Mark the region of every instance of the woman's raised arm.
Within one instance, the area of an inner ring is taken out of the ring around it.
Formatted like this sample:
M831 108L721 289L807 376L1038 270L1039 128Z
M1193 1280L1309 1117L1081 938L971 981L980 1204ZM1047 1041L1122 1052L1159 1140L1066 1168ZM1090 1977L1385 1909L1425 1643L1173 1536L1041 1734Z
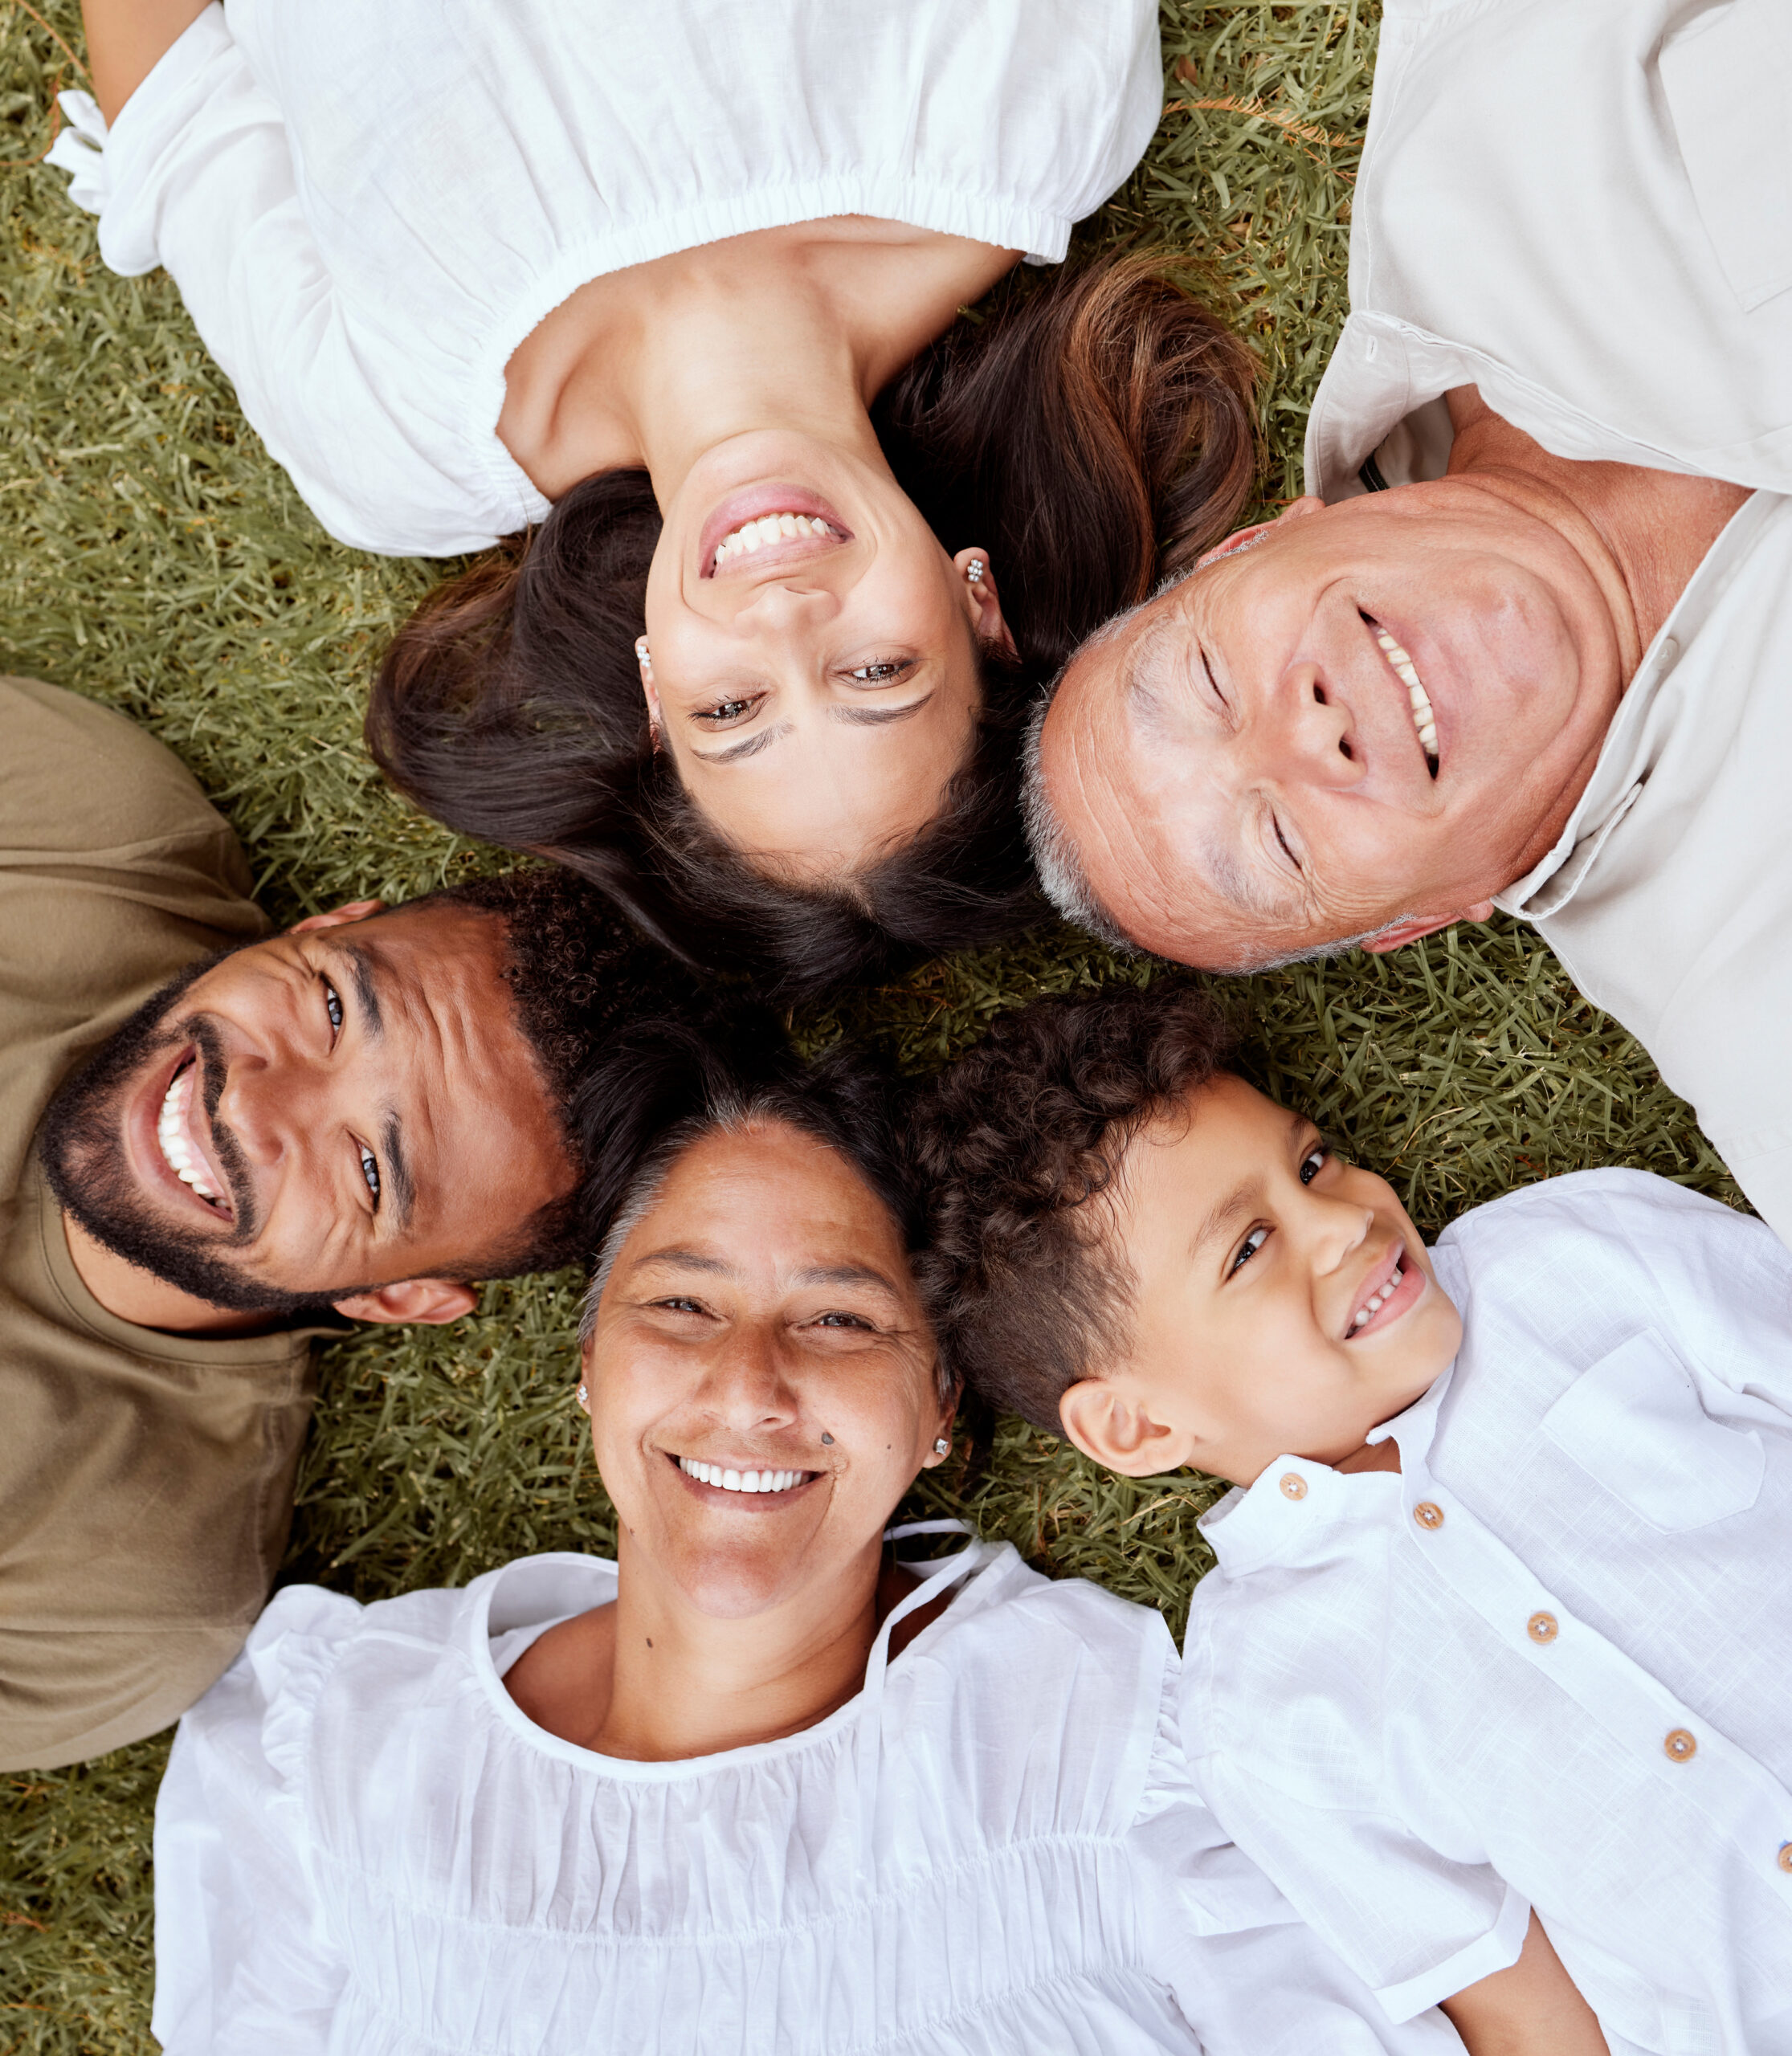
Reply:
M94 96L108 123L114 121L125 103L165 53L204 10L210 0L83 0L83 16Z

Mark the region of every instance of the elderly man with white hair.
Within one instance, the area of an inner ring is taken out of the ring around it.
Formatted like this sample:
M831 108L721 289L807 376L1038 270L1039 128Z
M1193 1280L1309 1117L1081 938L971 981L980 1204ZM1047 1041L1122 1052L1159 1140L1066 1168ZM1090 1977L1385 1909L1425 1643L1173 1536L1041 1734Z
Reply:
M1092 930L1210 969L1239 970L1357 943L1382 951L1499 907L1535 923L1585 993L1639 1036L1769 1222L1792 1241L1792 1090L1782 1025L1792 1017L1792 157L1784 141L1792 90L1792 10L1781 0L1388 1L1350 244L1352 312L1316 398L1307 441L1308 496L1221 545L1190 575L1106 629L1073 659L1034 728L1030 822L1041 874L1059 908Z

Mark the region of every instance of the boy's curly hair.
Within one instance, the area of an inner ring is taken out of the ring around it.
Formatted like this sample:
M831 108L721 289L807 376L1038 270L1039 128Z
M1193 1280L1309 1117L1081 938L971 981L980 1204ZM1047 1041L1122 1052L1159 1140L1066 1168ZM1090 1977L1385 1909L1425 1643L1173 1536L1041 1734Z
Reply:
M929 1234L919 1271L945 1365L992 1407L1018 1413L1036 1427L1059 1434L1061 1393L1127 1350L1133 1281L1106 1233L1107 1210L1087 1204L1111 1187L1132 1136L1231 1064L1236 1038L1216 1006L1192 981L1178 978L1072 997L1043 999L996 1022L984 1042L943 1071L913 1109L912 1150L929 1194Z

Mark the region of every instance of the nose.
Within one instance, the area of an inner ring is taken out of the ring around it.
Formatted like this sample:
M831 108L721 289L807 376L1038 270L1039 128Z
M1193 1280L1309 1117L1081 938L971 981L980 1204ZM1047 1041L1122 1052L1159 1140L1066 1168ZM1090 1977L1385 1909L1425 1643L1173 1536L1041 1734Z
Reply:
M840 598L830 585L809 575L806 566L799 565L785 577L774 577L745 594L735 616L736 626L746 630L786 635L803 631L833 618L840 611Z
M1316 1266L1323 1275L1336 1271L1356 1252L1371 1232L1376 1218L1372 1208L1341 1195L1313 1193L1308 1189L1308 1229Z
M787 1378L774 1336L755 1324L736 1327L712 1360L700 1401L719 1426L739 1433L763 1432L788 1426L798 1417L798 1399Z
M271 1053L232 1051L214 1119L231 1131L247 1160L259 1168L269 1169L281 1161L298 1136L321 1128L326 1116L329 1081L323 1067L288 1050Z
M1355 787L1364 773L1350 710L1328 683L1319 665L1304 660L1291 667L1284 677L1263 728L1263 754L1274 761L1263 768L1276 777L1298 777L1312 784L1342 790Z

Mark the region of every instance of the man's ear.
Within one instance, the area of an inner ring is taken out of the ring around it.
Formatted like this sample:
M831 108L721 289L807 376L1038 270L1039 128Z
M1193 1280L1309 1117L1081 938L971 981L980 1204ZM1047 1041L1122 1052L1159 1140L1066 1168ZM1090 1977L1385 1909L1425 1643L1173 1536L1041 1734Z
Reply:
M1431 917L1411 916L1398 923L1383 932L1365 940L1361 946L1370 953L1387 953L1431 933L1440 932L1463 920L1482 923L1490 920L1495 910L1492 900L1483 900L1451 914Z
M1167 1427L1155 1421L1143 1402L1121 1382L1093 1377L1073 1384L1059 1397L1059 1420L1064 1434L1084 1454L1110 1471L1132 1477L1146 1477L1174 1471L1190 1461L1190 1437L1184 1431Z
M346 1317L367 1323L443 1324L451 1323L472 1312L478 1303L478 1288L459 1281L440 1278L422 1278L397 1282L334 1302L337 1311Z
M318 930L365 920L383 911L385 902L376 898L349 903L333 910L307 917L292 924L288 932L298 932Z
M1232 532L1201 556L1194 568L1197 570L1253 546L1282 524L1307 517L1324 510L1325 502L1315 496L1304 495L1291 502L1272 520L1255 523Z

